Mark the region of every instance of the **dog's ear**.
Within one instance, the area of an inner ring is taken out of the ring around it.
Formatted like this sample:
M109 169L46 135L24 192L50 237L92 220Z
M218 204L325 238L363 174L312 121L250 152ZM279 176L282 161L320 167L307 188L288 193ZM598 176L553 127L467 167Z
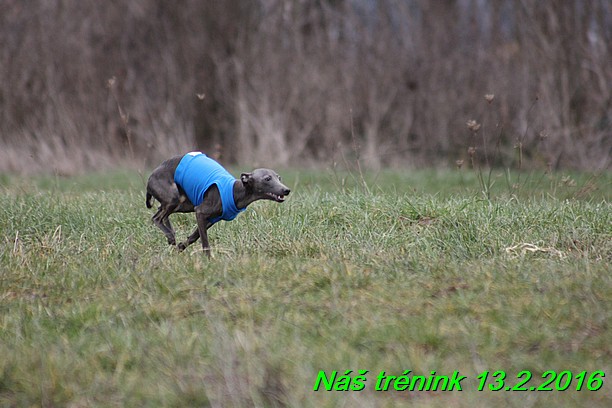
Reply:
M251 184L252 182L252 173L242 173L240 178L243 185L247 186Z

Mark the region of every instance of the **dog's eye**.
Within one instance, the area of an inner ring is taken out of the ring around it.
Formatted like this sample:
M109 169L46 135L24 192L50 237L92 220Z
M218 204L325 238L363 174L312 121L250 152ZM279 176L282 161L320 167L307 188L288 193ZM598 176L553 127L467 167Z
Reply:
M281 181L282 181L282 180L281 176L278 176L278 180Z
M270 176L266 176L265 178L265 182L266 180L267 182L271 181L272 177Z

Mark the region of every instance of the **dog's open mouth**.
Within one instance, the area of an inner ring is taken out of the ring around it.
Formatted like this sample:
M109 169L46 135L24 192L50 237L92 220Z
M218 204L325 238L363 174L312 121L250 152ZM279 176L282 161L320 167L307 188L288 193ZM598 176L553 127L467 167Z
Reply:
M269 192L265 194L267 194L270 197L275 201L278 202L284 202L285 198L285 196L283 195L279 195Z

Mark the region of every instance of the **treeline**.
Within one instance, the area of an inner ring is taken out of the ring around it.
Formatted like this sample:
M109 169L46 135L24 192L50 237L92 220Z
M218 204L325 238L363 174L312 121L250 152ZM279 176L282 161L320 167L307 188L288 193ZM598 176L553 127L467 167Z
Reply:
M196 148L220 156L223 161L249 165L326 165L358 161L367 167L471 164L483 160L498 166L545 166L555 168L601 169L609 166L612 149L612 3L607 0L503 0L487 2L472 0L246 0L114 0L1 0L0 5L0 171L71 173L120 165L151 166L164 157Z

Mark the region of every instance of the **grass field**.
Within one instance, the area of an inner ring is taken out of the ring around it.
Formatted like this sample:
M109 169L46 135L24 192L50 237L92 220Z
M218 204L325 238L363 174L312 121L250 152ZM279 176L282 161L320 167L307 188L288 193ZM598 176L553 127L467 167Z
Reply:
M0 176L0 407L162 406L423 407L485 407L612 406L612 174L517 175L494 172L486 190L473 172L448 171L390 172L363 175L325 171L280 171L293 191L286 203L257 202L235 221L214 226L209 233L214 257L207 261L198 242L180 255L166 245L164 236L150 222L151 211L145 208L142 176L133 173L96 174L73 178ZM401 376L408 369L411 376L447 375L460 372L462 391L408 391L375 391L379 372ZM323 371L327 380L337 370L335 388L356 387L360 381L347 382L346 371L353 378L368 369L362 391L312 390ZM172 216L181 240L196 226L193 214ZM524 387L541 387L556 374L547 391L505 391L527 378L524 369L533 375ZM484 371L490 371L482 391L478 391ZM502 376L497 371L507 374L501 390L495 391Z

